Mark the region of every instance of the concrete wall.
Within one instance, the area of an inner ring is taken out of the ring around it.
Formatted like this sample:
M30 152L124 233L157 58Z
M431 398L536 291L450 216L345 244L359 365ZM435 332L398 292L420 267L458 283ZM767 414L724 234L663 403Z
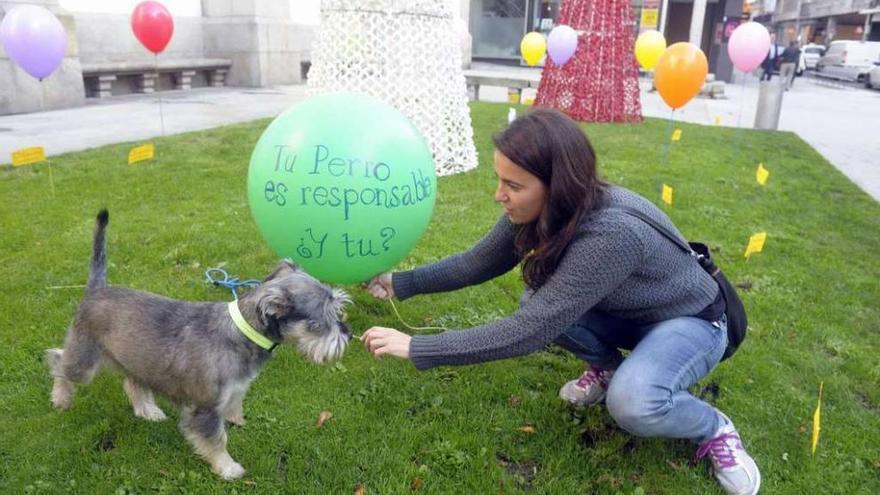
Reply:
M166 50L158 55L160 61L206 58L223 58L232 60L232 66L227 76L227 85L258 87L302 82L303 62L309 62L311 50L320 22L320 0L162 0L174 18L174 34ZM12 6L22 3L43 5L59 17L68 35L68 50L61 69L40 84L14 65L0 47L0 115L70 107L84 104L85 98L82 75L82 65L99 64L153 62L154 56L137 41L130 29L130 13L140 0L0 0L0 17ZM467 30L470 0L441 0L449 2L462 20L457 23L465 67L470 64L471 38Z
M144 0L58 0L58 4L64 9L73 13L86 13L117 14L129 16L136 6ZM182 17L201 17L201 0L160 0L163 5L167 8L175 20Z
M79 56L79 48L76 36L76 23L75 18L61 9L54 0L29 0L27 1L0 1L0 22L5 14L15 6L21 4L34 4L42 6L53 12L63 25L68 36L66 53L59 69L41 82L26 73L10 59L0 43L0 115L71 107L84 104L84 93Z
M320 0L162 0L174 18L174 34L166 50L158 55L160 61L207 58L225 58L233 61L227 80L227 85L256 87L302 82L302 62L307 61L320 19ZM82 64L99 64L153 62L155 56L141 45L130 31L130 13L140 0L0 0L0 18L15 5L27 3L45 6L60 19L68 36L68 49L61 68L40 84L15 65L0 47L0 115L70 107L84 104L85 94L82 75Z
M145 48L133 35L130 24L130 16L119 14L79 13L74 15L77 28L77 37L80 47L80 61L84 64L127 62L133 63L142 62L154 63L154 54ZM174 33L166 49L157 56L161 60L202 58L204 54L202 18L196 17L181 17L174 19Z
M301 62L308 60L310 50L315 34L315 26L307 23L295 23L292 19L290 2L263 0L204 0L203 5L204 55L213 58L227 58L233 61L232 67L227 77L228 84L243 86L263 86L302 82ZM311 16L305 22L313 20Z

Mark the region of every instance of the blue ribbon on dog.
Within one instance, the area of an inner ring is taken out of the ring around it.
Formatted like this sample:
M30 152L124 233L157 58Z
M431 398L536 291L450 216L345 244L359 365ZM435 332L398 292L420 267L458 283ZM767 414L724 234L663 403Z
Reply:
M252 279L241 281L236 277L230 277L226 271L220 268L209 268L205 273L207 282L211 283L212 285L224 287L231 291L236 301L238 300L238 294L237 289L240 287L245 287L252 288L260 285L262 283L258 280ZM214 278L216 274L221 278Z

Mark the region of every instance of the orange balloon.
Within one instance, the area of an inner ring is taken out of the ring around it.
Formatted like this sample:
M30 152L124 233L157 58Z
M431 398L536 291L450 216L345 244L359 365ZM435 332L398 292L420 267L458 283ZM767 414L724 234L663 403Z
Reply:
M690 43L684 42L679 42L668 47L660 57L655 68L654 77L655 85L663 100L673 109L678 109L684 105L700 92L708 72L708 65L706 57L698 47Z

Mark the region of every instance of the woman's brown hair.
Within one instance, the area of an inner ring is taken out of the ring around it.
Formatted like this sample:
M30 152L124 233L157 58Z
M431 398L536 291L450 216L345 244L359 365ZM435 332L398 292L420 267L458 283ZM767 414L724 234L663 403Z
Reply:
M515 241L519 255L523 257L522 275L525 282L532 290L542 286L555 271L569 243L573 239L584 216L600 204L606 185L597 175L595 151L578 124L560 111L542 108L536 109L513 121L507 129L493 137L495 148L514 163L537 177L547 188L545 203L538 218L532 222L519 226Z

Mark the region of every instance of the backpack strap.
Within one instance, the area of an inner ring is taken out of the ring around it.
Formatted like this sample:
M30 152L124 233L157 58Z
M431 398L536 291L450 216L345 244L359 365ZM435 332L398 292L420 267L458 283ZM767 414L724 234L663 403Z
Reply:
M700 243L689 243L681 238L680 236L641 211L629 206L616 206L609 209L620 211L643 221L652 227L661 234L697 260L701 267L713 277L720 271L712 259L707 246Z
M625 206L616 206L609 209L614 210L618 210L643 221L652 227L658 232L678 246L687 253L699 258L699 255L681 238L678 235L643 212L632 207L624 205Z

